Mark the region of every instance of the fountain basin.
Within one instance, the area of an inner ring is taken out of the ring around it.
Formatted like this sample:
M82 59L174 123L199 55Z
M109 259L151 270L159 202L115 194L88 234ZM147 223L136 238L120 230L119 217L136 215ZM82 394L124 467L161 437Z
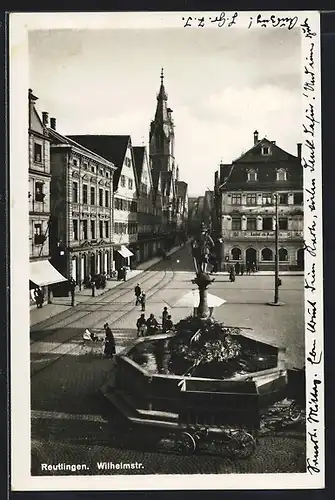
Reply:
M239 334L233 337L243 347L241 356L235 359L222 370L219 363L215 377L215 370L198 367L191 374L185 375L185 362L179 363L175 348L176 336L172 334L157 335L140 339L115 357L110 381L103 387L104 394L123 414L130 421L140 424L174 428L193 423L205 424L213 427L226 425L233 426L241 426L251 429L258 429L262 410L277 401L284 398L286 394L288 375L285 359L285 350L273 345L257 341L252 335Z

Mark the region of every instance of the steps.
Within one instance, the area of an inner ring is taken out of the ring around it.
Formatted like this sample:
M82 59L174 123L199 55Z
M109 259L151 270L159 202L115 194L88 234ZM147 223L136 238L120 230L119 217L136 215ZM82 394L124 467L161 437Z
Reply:
M109 383L103 386L101 390L105 398L132 423L141 425L159 427L171 429L175 429L179 427L178 414L174 413L161 411L138 408L134 402L131 396L118 389L115 388Z

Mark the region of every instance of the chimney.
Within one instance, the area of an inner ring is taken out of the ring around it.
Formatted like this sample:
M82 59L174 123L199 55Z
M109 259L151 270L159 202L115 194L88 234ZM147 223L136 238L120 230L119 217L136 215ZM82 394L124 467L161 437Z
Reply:
M256 129L254 132L254 144L255 146L258 142L258 132Z
M51 119L50 117L50 125L51 129L56 130L56 118L52 117Z
M47 127L48 127L49 121L48 112L42 112L42 121L44 126Z
M301 161L301 157L302 145L303 144L299 143L297 145L297 156L300 161Z

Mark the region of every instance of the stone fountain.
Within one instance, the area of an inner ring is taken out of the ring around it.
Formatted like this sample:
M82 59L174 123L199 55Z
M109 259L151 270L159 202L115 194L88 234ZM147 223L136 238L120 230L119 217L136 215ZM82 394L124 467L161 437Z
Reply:
M198 286L199 294L199 304L195 316L186 318L177 324L174 332L141 338L114 358L111 376L102 389L103 394L131 423L169 429L177 429L190 423L201 423L213 426L228 425L238 425L253 429L257 428L261 409L284 396L287 384L287 373L285 355L285 350L268 343L260 342L255 334L236 326L229 326L216 322L209 314L207 291L213 281L208 272L208 255L214 243L203 224L198 235L192 240L192 254L196 275L192 282Z

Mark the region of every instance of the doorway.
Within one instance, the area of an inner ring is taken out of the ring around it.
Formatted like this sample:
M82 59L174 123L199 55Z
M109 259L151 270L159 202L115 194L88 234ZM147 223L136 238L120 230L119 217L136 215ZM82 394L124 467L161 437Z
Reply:
M300 248L297 252L297 264L298 270L304 270L304 248Z
M257 253L255 249L253 248L248 248L246 251L246 265L256 263L257 265Z

